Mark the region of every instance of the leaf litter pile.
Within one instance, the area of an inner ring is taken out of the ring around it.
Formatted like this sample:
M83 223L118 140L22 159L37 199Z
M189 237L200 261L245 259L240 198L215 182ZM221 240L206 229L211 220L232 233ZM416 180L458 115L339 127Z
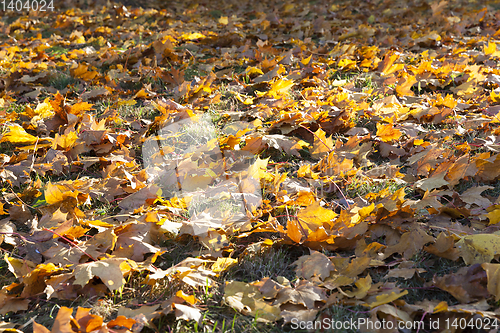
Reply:
M4 12L0 24L0 166L1 328L10 331L58 332L285 331L296 328L309 329L318 322L365 319L375 326L351 327L345 330L397 332L397 324L420 323L418 332L494 329L500 316L500 67L500 18L498 3L481 1L278 1L258 2L220 1L141 4L90 2L78 9L55 2L55 12Z

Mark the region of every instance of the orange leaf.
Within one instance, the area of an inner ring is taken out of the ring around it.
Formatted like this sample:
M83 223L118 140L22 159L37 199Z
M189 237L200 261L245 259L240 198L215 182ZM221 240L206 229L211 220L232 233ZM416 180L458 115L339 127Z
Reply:
M384 142L390 142L394 140L398 140L402 134L400 130L398 129L393 128L392 124L384 125L378 123L376 124L377 128L377 132L376 135Z
M112 328L116 326L122 327L126 327L127 329L131 329L132 327L136 322L136 320L128 318L127 318L124 316L119 316L114 320L110 321L107 325L108 328Z
M393 67L393 64L399 57L400 56L394 53L389 53L385 55L384 59L380 62L377 69L385 75L388 75L395 72L396 71L402 69L404 66L404 64L399 64L403 66L395 65Z
M64 307L64 306L60 308L53 325L52 328L52 332L68 333L72 333L74 332L72 328L71 322L73 310L72 308Z
M291 220L287 222L287 227L286 231L287 235L290 239L296 243L301 244L302 237L303 237L300 226L299 226L297 221L293 220Z
M83 112L88 111L92 109L93 104L92 104L85 102L79 102L69 107L68 113L70 114L79 115Z
M396 93L400 96L412 96L414 95L413 91L410 90L413 85L417 82L416 78L413 76L409 75L405 78L401 79L398 81L398 85L396 87Z
M179 290L178 292L177 290L176 296L181 298L190 304L194 304L199 301L194 295L189 295L185 293L181 290ZM220 259L230 259L232 258L217 258ZM235 260L235 259L231 259L233 260Z

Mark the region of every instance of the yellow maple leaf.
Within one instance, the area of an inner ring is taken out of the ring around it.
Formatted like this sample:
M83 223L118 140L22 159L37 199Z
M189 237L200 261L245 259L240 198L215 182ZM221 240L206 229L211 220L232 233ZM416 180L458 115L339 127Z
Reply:
M228 22L228 17L226 16L221 16L218 21L219 23L223 25L227 25L229 21Z
M52 144L52 148L55 149L61 148L67 151L73 147L78 137L75 131L72 131L67 134L60 135L56 133L55 139L54 140Z
M216 273L221 272L230 268L238 263L238 260L236 259L225 257L223 258L219 257L215 263L212 266L211 270Z
M266 170L269 159L270 158L264 159L260 159L260 157L258 157L256 161L249 167L248 172L248 176L255 179L260 179L262 178L269 179L270 176L272 181L272 176L268 174Z
M45 201L50 205L62 202L67 198L71 197L76 199L78 195L79 191L75 191L75 189L67 184L53 184L49 182L46 187L44 194L45 194Z
M3 135L1 139L0 138L0 142L9 142L13 144L33 144L38 141L38 138L26 132L21 126L14 125L12 126L8 126L9 132Z
M376 297L376 301L368 304L369 308L373 308L380 305L389 303L403 296L408 294L408 290L404 290L404 291L400 293L392 292L389 294L384 294L377 296Z
M34 119L35 122L40 119L48 118L54 115L54 113L55 113L49 99L47 97L43 103L39 103L35 109L34 110L27 106L24 113L25 114L29 117Z
M295 84L293 80L281 79L279 79L272 84L270 89L267 93L274 98L278 98L284 94Z
M481 266L486 272L487 276L487 287L488 291L490 294L495 296L496 301L500 300L500 264L483 263Z
M185 40L191 40L202 39L206 38L206 36L200 33L196 32L194 33L185 33L181 35L181 38Z
M483 46L484 54L487 55L493 56L500 57L500 53L498 50L497 52L497 47L496 43L492 42L488 42L488 45Z
M490 96L490 100L495 103L499 103L500 101L500 92L491 91Z
M317 201L305 209L300 211L297 215L298 218L301 223L305 223L313 231L324 225L322 223L328 223L338 215L331 210L321 207L320 203L321 202Z
M456 243L456 246L459 250L464 262L468 265L472 265L477 263L481 264L482 263L489 262L500 253L500 235L494 233L492 234L481 234L469 235L464 237Z
M489 221L489 225L493 225L496 224L500 222L500 208L496 208L488 213L487 216L490 222Z

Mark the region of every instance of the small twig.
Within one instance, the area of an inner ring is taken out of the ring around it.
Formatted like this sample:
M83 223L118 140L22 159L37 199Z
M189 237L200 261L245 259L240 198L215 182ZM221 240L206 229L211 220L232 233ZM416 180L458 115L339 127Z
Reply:
M130 49L129 50L126 60L124 67L125 71L126 70L129 57L131 53L132 49L132 48Z
M37 317L37 315L35 315L35 316L28 320L28 321L18 328L19 331L21 331L26 327L32 324Z
M350 209L350 206L348 201L346 197L343 193L342 191L337 184L333 181L330 183L333 183L342 196L345 201L347 205L348 209Z
M301 219L297 217L297 221L302 231L306 238L307 241L308 234L302 225L300 221Z
M9 184L10 191L12 192L20 202L28 207L32 208L32 209L36 210L36 208L28 204L21 199L14 190L13 191L12 185Z
M424 317L425 317L428 312L426 311L425 311L422 316L420 320L420 322L423 322ZM419 333L420 329L420 325L418 325L418 328L416 333Z
M43 228L43 230L48 231L56 235L70 243L72 245L87 256L94 261L97 261L94 257L89 254L84 250L81 248L74 242L63 236L52 230L46 229L48 228Z
M33 243L29 241L25 238L25 237L18 233L14 232L0 232L0 234L9 235L15 235L19 237L24 241L29 243Z
M35 160L37 150L37 146L39 139L37 136L37 141L36 139L33 155L32 162L30 168L30 174L33 170L33 168Z

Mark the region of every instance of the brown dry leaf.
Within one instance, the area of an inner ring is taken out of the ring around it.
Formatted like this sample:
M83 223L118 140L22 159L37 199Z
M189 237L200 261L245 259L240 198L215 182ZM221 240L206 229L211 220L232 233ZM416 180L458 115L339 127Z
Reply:
M279 291L273 305L280 304L290 303L304 306L308 309L316 309L320 307L315 303L317 302L322 303L326 302L327 299L325 290L314 285L310 282L304 280L299 282L298 286L294 288L284 288Z
M99 277L111 292L112 291L120 289L125 283L124 274L129 272L131 268L130 264L134 265L130 260L119 258L109 258L76 266L73 273L75 277L74 284L84 286L94 277Z
M440 174L429 178L420 180L416 182L415 183L415 187L419 188L425 191L428 191L436 189L449 184L449 182L444 179L445 175L446 174Z
M460 252L455 246L455 240L453 236L447 235L443 232L441 232L436 239L434 244L431 244L425 247L424 246L424 250L435 255L455 261L460 257Z
M106 96L110 94L110 92L108 89L104 88L98 88L84 93L80 96L84 101L97 98Z
M133 318L141 314L145 316L147 320L151 320L152 319L156 316L155 311L159 308L159 304L155 305L150 305L152 306L144 305L139 307L135 309L125 308L127 307L122 306L118 308L117 312L117 316L123 316L129 318Z
M473 187L467 190L460 195L460 199L470 205L474 204L478 206L483 207L485 208L490 206L492 204L490 200L482 196L481 197L481 193L489 189L493 189L495 187L489 186L476 186L478 187Z
M201 312L199 309L189 306L177 303L173 305L175 309L175 315L178 319L182 319L188 321L193 320L197 322L201 322L202 317L203 317Z
M421 250L426 244L434 241L434 238L421 229L417 228L409 232L404 233L398 243L387 247L384 252L384 257L386 258L394 253L401 253L406 260L410 258Z
M309 279L314 276L318 277L323 280L328 277L329 277L331 272L335 270L333 265L329 258L320 252L312 251L311 255L307 255L301 256L298 260L294 262L294 265L297 265L296 269L297 276Z
M488 296L489 294L486 288L486 283L487 275L484 269L480 265L476 264L468 268L462 268L456 273L445 275L441 277L435 276L433 279L433 284L437 287L446 291L453 295L456 299L463 303L468 303L479 300Z
M121 200L119 204L119 207L127 211L133 211L143 206L147 205L151 205L158 196L159 188L155 185L151 185L153 186L145 187Z
M68 308L63 306L59 310L56 317L51 331L54 332L68 333L72 333L74 332L72 328L71 322L73 318L72 316L73 310L72 308Z
M283 319L285 324L296 322L312 322L316 319L318 312L318 310L310 309L306 310L284 310L280 313Z

